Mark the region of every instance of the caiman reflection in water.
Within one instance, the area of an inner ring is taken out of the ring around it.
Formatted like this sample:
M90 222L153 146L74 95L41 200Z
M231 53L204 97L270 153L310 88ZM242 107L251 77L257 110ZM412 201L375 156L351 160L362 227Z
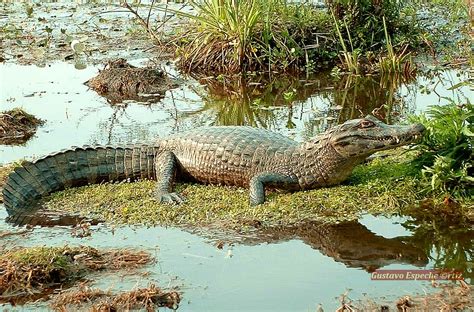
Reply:
M403 237L387 238L377 235L358 222L354 221L336 224L310 223L298 226L290 227L263 229L258 233L258 237L246 240L243 244L273 243L295 239L299 239L313 248L318 250L323 254L332 258L338 262L344 263L347 267L356 268L361 268L369 272L391 264L409 264L420 267L424 267L428 262L428 258L425 251L410 243L410 237Z
M427 228L424 222L412 220L400 224L413 233L407 236L388 238L375 234L363 225L356 221L336 224L308 223L296 226L288 227L258 228L251 236L235 238L226 237L225 241L246 245L255 245L263 243L278 243L291 240L300 240L325 255L352 268L360 268L370 272L391 264L407 264L419 267L426 267L431 259L434 268L451 268L463 272L465 278L474 283L473 271L469 264L472 262L474 234L474 230L460 230L453 231L452 225L437 223L436 228ZM12 215L6 220L14 225L53 226L74 226L83 222L87 222L93 225L99 223L99 220L92 220L77 216L71 216L58 211L30 210L17 215ZM200 236L215 239L214 235L209 233L206 229L189 228L185 230ZM153 231L153 227L148 230Z
M397 263L409 264L421 267L426 265L428 261L425 251L411 244L408 237L387 238L375 234L357 221L334 224L308 223L300 226L277 228L265 228L258 230L255 237L245 239L238 242L247 245L253 245L263 243L275 243L295 239L299 239L313 248L341 263L354 268L361 268L369 272L387 265ZM46 211L38 207L33 210L8 217L7 221L20 226L28 225L39 226L73 226L86 221L92 224L97 224L98 220L91 220L75 216L69 216L60 212Z

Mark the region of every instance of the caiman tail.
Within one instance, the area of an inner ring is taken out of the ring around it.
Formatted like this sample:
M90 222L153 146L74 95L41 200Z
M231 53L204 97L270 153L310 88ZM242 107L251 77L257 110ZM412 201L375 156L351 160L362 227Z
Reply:
M14 170L9 176L3 190L4 205L10 215L17 214L32 206L42 197L56 191L62 190L66 188L112 181L151 179L155 179L155 167L154 163L156 147L145 145L127 147L114 147L106 146L92 147L88 146L76 147L43 157L33 162L25 162Z

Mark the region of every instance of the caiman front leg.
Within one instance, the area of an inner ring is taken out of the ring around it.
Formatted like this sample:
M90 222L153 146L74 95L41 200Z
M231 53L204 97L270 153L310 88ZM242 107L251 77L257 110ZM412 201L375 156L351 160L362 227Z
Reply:
M179 204L184 202L185 198L177 193L172 192L176 173L177 169L177 161L175 155L171 152L162 152L156 156L155 163L157 184L154 195L158 199L160 203L164 203Z
M265 200L265 186L270 185L274 187L278 187L285 188L285 186L298 184L298 181L296 177L286 176L282 174L277 173L265 172L266 173L261 173L252 177L249 184L250 198L250 205L253 206L263 204Z

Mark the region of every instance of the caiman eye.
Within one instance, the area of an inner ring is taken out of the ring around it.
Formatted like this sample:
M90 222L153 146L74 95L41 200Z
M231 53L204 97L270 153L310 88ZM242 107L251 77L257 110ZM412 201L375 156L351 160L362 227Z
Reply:
M359 128L367 128L371 127L375 125L372 121L367 120L363 120L358 124Z

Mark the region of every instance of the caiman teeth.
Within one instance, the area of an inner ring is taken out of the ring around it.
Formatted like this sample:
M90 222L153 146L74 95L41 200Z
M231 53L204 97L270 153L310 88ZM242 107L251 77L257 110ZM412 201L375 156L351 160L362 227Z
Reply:
M399 144L400 142L400 140L397 136L396 138L396 144Z

